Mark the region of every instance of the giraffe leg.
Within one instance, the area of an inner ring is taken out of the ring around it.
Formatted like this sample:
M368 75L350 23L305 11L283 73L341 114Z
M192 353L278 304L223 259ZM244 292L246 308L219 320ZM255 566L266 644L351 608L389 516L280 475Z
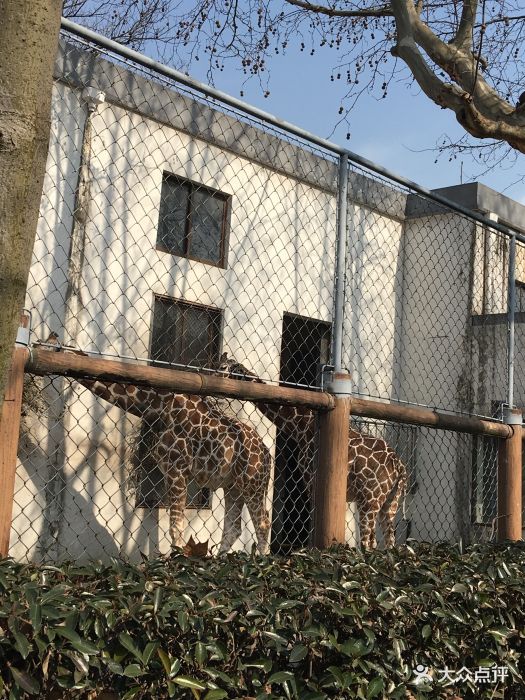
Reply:
M259 477L251 486L246 496L246 502L254 527L258 544L258 549L260 554L267 554L269 551L269 541L271 525L268 511L266 508L266 500L272 465L272 457L264 447L261 451L261 458L262 462Z
M229 551L242 532L241 521L242 509L243 503L241 493L235 488L231 487L224 489L224 517L223 532L220 546L219 553L223 553Z
M258 549L260 554L267 554L269 550L270 519L269 514L265 507L265 502L266 490L261 487L258 493L253 494L246 501L247 505L254 527L258 544Z
M394 525L396 516L400 501L404 496L406 485L406 480L405 471L403 470L392 487L391 491L381 508L379 514L379 521L385 544L385 548L389 548L395 546L395 529Z
M379 513L378 518L383 536L384 544L385 548L392 548L395 544L395 537L394 522L397 511L397 502L388 504L387 501L382 507Z
M187 487L186 480L183 474L171 473L168 472L165 477L169 499L169 527L172 547L184 547L184 518L187 496Z
M376 545L376 527L377 511L370 508L370 504L358 502L360 536L361 549L375 549Z
M184 519L187 496L187 475L191 474L192 462L192 456L186 440L182 439L177 435L173 435L173 431L165 430L159 432L157 443L154 448L153 454L164 474L169 503L169 528L172 547L184 547Z

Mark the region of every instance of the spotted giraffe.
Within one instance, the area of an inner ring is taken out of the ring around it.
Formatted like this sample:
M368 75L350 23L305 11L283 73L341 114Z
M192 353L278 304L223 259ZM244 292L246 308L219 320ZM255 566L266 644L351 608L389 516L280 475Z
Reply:
M224 522L220 553L228 551L241 533L242 508L245 503L253 521L260 553L266 553L268 549L270 522L266 506L266 500L272 462L270 453L254 428L221 413L214 402L202 396L172 393L168 391L125 384L79 378L79 383L97 396L129 413L158 422L159 426L154 456L164 473L169 499L170 535L174 546L183 547L184 519L188 483L192 478L200 486L213 490L224 488Z
M349 433L348 460L347 502L356 502L359 513L360 541L363 548L372 550L376 545L376 523L380 525L386 547L392 547L395 543L394 521L399 504L405 493L407 480L406 467L394 451L384 440L363 434L350 428ZM259 401L253 401L256 407L285 434L293 438L299 446L299 463L306 469L313 469L313 449L316 433L316 419L313 411L302 407L280 406ZM260 383L265 382L224 352L217 366L219 372L233 378Z

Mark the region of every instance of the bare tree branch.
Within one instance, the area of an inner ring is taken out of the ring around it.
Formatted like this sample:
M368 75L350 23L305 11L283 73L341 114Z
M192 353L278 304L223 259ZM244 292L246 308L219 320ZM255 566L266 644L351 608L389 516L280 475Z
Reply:
M458 121L469 134L478 138L490 138L505 141L521 152L525 152L525 115L518 112L481 78L477 79L476 72L476 63L473 54L441 41L419 17L411 0L392 0L398 34L397 42L393 53L405 61L423 92L438 105L453 110ZM445 83L439 79L420 53L418 46L422 48L429 57L452 78L452 83Z
M400 67L405 66L424 94L438 106L452 111L466 133L476 138L501 141L521 152L525 152L525 105L523 77L525 73L525 21L521 0L434 0L249 0L196 0L192 3L177 0L65 0L65 10L70 17L78 17L99 31L139 49L150 39L156 42L160 57L187 69L203 52L208 55L208 80L231 59L240 63L247 80L255 76L268 95L267 61L271 55L295 49L313 56L318 48L325 46L337 51L336 66L330 78L347 86L339 114L344 116L362 93L373 92L384 98L393 79L408 80Z
M392 16L392 10L389 4L377 7L367 8L361 8L353 10L338 9L321 5L317 5L304 0L285 0L286 3L300 8L304 10L318 14L323 14L332 17L340 17L344 18L357 17L377 17Z
M464 0L461 17L458 30L452 44L463 50L467 50L472 46L473 38L474 22L475 22L478 3L478 0Z
M525 15L510 16L504 15L506 16L497 17L492 19L485 22L485 26L490 26L490 25L503 23L507 25L516 22L521 22L525 20ZM474 27L478 28L482 26L479 24Z

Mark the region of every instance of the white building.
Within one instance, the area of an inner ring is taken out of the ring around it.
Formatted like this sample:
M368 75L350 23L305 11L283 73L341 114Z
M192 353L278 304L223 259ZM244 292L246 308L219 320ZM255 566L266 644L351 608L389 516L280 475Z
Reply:
M223 349L265 380L316 384L319 366L328 360L335 262L337 165L328 155L287 140L219 106L175 90L160 78L144 75L62 43L56 67L50 150L26 304L32 315L33 338L45 339L55 331L62 342L108 357L208 366ZM359 394L489 415L493 402L505 399L505 357L506 241L464 218L355 170L349 173L347 284L344 358ZM129 470L130 437L139 430L138 420L97 398L74 381L54 379L34 383L20 446L10 554L20 559L123 555L169 550L166 508L142 507L157 474L131 489ZM412 536L425 539L472 537L471 516L483 520L490 509L472 498L473 478L481 479L471 437L405 428L371 426L395 444L414 472L413 491L408 500ZM282 443L268 505L273 505L273 540L306 540L300 526L306 493L292 455ZM446 195L516 226L523 217L524 207L480 185L450 187ZM213 497L195 492L187 524L200 540L219 542L222 516L220 492ZM249 404L230 406L230 410L256 426L272 450L276 440L275 427ZM238 547L251 547L252 529L248 517ZM493 463L486 462L484 480L493 478ZM525 257L519 253L521 279L525 280ZM353 520L349 515L349 542L354 535Z

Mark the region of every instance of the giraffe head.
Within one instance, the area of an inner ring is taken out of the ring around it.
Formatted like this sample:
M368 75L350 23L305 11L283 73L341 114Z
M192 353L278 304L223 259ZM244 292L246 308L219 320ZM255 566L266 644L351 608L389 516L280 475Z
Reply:
M225 351L219 359L214 368L221 375L233 379L256 382L262 383L262 381L253 373L233 358L229 357Z

